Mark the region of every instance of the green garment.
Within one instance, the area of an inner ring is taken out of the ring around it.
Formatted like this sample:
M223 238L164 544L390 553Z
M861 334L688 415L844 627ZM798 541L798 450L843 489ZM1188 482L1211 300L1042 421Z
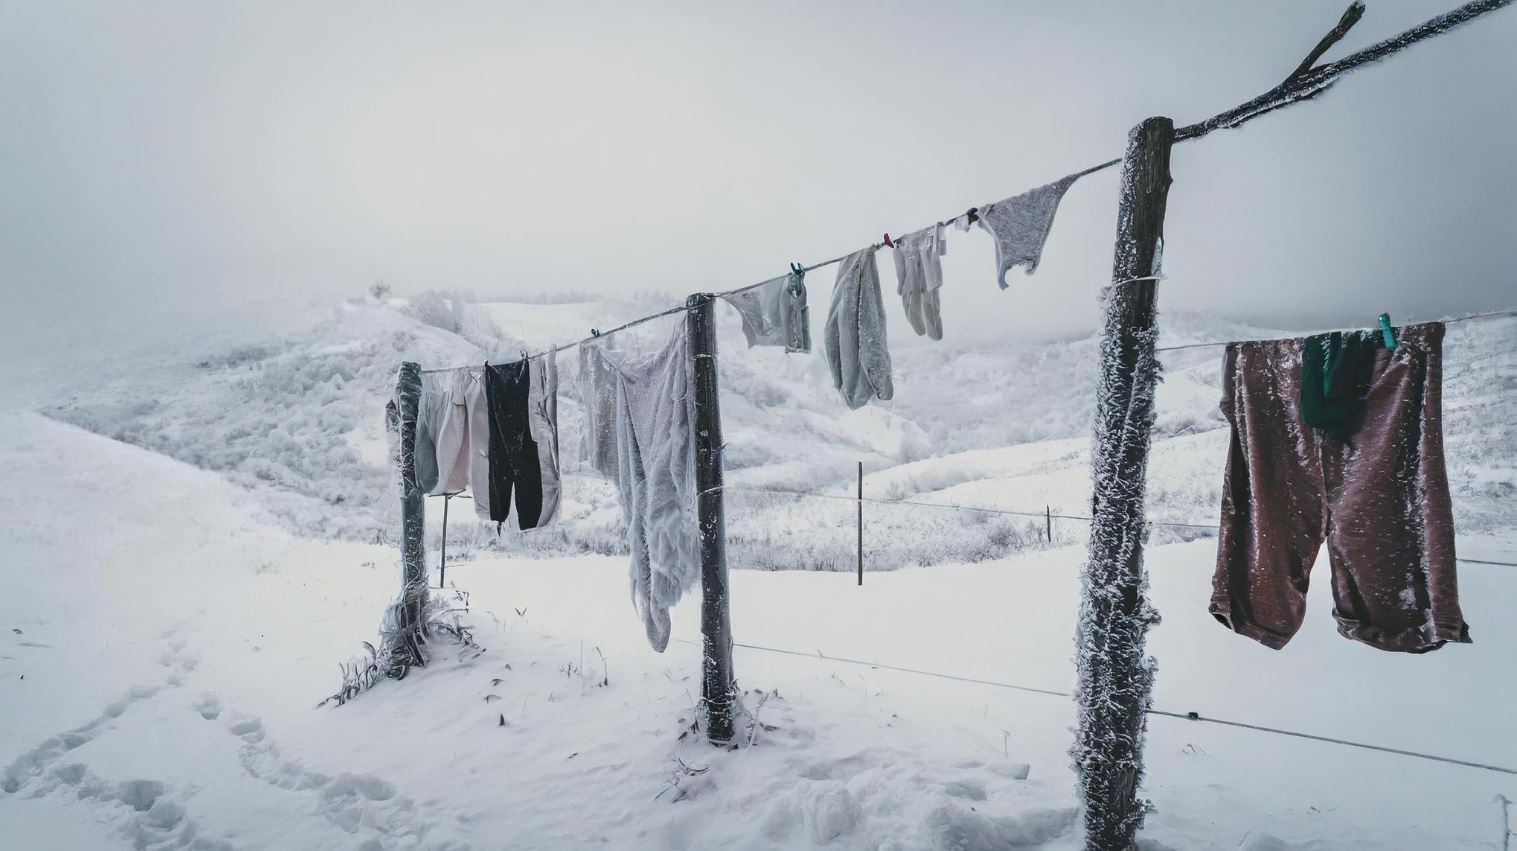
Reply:
M1303 422L1345 442L1362 426L1364 402L1377 351L1385 346L1378 331L1353 331L1315 335L1305 339L1302 348L1302 371L1300 385L1300 408Z

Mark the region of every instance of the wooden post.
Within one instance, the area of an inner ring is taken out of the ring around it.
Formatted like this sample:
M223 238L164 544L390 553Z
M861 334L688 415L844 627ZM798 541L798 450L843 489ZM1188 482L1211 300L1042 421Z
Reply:
M1046 514L1046 540L1051 546L1052 540L1052 527L1051 506L1045 504Z
M861 459L858 463L858 477L857 528L858 542L857 555L857 584L862 587L864 576L863 509L863 465Z
M424 561L424 505L414 466L417 420L421 387L420 365L413 362L403 362L398 372L396 392L396 419L399 435L398 463L402 494L401 511L402 591L396 610L395 628L399 631L391 652L391 676L402 677L411 666L424 666L425 658L422 647L428 584Z
M717 344L712 295L695 293L687 298L688 333L693 361L692 386L695 431L697 514L701 551L703 662L702 697L705 704L708 740L715 745L727 745L734 737L733 707L737 696L733 669L728 580L725 552L723 474L723 446L717 366Z
M1105 317L1100 353L1101 372L1096 414L1093 465L1092 529L1081 580L1082 599L1077 627L1077 689L1079 728L1073 751L1089 851L1131 851L1147 804L1136 796L1143 771L1143 742L1153 683L1153 658L1146 656L1146 632L1159 618L1145 598L1147 580L1143 562L1145 485L1158 366L1155 354L1155 276L1159 275L1174 126L1170 118L1150 118L1131 131L1121 176L1117 232L1112 283L1103 290Z

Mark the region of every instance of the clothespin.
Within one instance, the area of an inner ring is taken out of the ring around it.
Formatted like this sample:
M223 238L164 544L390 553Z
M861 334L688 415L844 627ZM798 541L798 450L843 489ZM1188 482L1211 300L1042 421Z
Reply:
M888 232L883 234L883 241L885 246L895 248L895 244L892 240Z
M806 270L802 264L792 262L790 265L791 274L798 277L804 277Z
M1381 332L1385 345L1388 350L1394 351L1396 347L1396 343L1392 329L1388 313L1382 313L1378 319L1379 328Z
M594 337L598 337L602 334L598 329L594 328L590 328L591 336Z

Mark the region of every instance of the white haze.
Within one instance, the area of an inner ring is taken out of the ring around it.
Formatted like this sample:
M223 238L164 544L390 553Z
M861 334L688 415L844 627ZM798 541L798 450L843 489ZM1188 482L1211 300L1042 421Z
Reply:
M1337 19L1337 4L835 3L696 4L6 2L0 13L0 265L5 339L26 361L44 340L52 358L172 340L185 322L258 325L290 300L324 305L383 279L402 294L449 287L488 296L573 290L602 294L723 289L772 276L792 261L815 262L1120 154L1130 126L1153 113L1193 122L1274 85ZM1353 75L1320 100L1175 149L1162 305L1299 328L1366 321L1386 309L1399 320L1513 305L1517 137L1517 11L1504 10ZM977 232L951 239L944 300L948 333L962 339L1045 336L1092 327L1098 287L1109 276L1116 173L1081 180L1067 196L1039 273L1002 294L993 286L990 240ZM1377 0L1335 57L1443 11L1453 0ZM824 299L833 273L816 272Z

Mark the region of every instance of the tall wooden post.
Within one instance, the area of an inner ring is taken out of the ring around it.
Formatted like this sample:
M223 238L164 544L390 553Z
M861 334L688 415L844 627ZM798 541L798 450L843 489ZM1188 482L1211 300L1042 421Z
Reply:
M419 363L403 362L398 372L395 402L399 442L398 463L401 486L401 516L402 584L401 597L394 610L397 635L391 650L391 676L403 677L410 666L423 666L426 660L422 649L425 609L428 592L428 578L424 554L424 503L417 479L414 462L418 413L421 389L421 375Z
M701 551L703 662L702 696L706 711L708 739L714 744L725 745L734 739L733 707L736 701L725 543L723 476L723 446L717 366L717 344L714 317L714 296L695 293L687 298L688 331L693 362L692 388L694 415L696 465L697 514Z
M1131 851L1147 805L1136 796L1143 770L1143 743L1155 669L1154 660L1146 655L1146 632L1159 618L1146 599L1147 579L1143 562L1145 485L1157 378L1155 290L1162 257L1163 230L1174 129L1172 120L1156 116L1132 129L1122 169L1112 285L1103 290L1105 317L1100 353L1101 373L1094 434L1092 526L1087 559L1081 574L1082 597L1077 628L1077 653L1079 728L1073 751L1089 851Z

